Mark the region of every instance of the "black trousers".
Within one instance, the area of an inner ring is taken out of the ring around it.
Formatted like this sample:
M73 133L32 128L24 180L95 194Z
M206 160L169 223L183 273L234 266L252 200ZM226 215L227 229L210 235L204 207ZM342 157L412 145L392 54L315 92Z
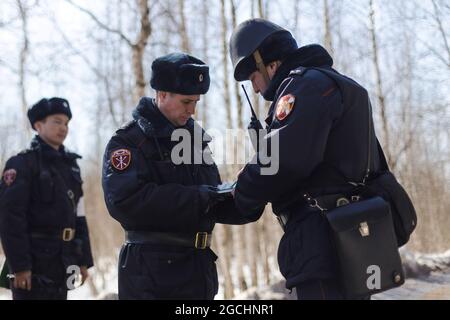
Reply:
M331 280L311 280L301 284L296 287L297 295L297 300L343 300L344 296L338 285L335 281Z
M13 300L67 300L67 289L61 288L32 288L31 292L26 290L20 289L12 289Z
M187 300L191 299L200 300L213 300L218 291L218 281L215 261L218 257L209 249L203 250L169 246L158 246L146 244L125 244L121 250L118 269L119 295L119 300Z
M67 292L68 290L66 281L68 276L65 273L66 268L63 263L60 256L56 256L49 258L45 257L33 258L32 288L31 291L13 288L12 281L10 285L12 292L13 300L67 300Z
M369 300L372 298L369 296L365 297L356 299L350 298L345 296L342 289L336 280L311 280L301 284L296 287L297 295L297 300Z

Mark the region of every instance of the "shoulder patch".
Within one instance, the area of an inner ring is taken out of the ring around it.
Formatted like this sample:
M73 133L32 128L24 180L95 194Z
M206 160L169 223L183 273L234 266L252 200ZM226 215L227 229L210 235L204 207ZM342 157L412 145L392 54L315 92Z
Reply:
M3 180L6 186L8 187L12 185L16 179L17 175L17 171L14 169L9 169L5 171L3 175Z
M126 149L119 149L112 152L110 160L112 165L116 170L123 171L127 169L131 163L131 154L130 150Z
M294 108L295 102L295 96L291 94L288 94L279 99L279 100L276 107L276 116L277 120L281 121L287 118L291 113Z

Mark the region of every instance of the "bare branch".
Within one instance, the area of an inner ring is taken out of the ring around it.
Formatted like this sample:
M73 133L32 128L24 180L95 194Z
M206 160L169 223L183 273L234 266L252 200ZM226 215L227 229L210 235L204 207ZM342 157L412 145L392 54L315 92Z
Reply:
M439 52L434 48L422 39L418 38L418 41L425 45L430 52L434 54L435 57L446 65L450 68L450 60L447 61L445 57Z
M28 104L26 97L26 71L27 61L29 53L29 46L28 23L28 13L29 9L25 7L24 3L20 0L15 0L20 14L21 23L22 27L22 47L20 51L19 68L19 84L21 100L22 108L23 124L26 135L29 136L31 135L31 131L26 116Z
M431 0L432 3L434 8L434 14L433 16L435 20L438 25L439 31L442 37L446 51L448 58L446 65L450 67L450 47L448 42L446 33L443 26L439 13L439 9L437 5L435 0Z
M55 28L59 33L63 40L66 46L76 55L80 57L89 68L95 75L103 84L106 92L107 102L108 100L108 106L113 122L115 126L119 126L119 121L118 123L117 117L114 110L114 103L111 91L111 86L109 81L109 77L102 73L98 67L93 63L89 59L83 52L74 46L72 42L63 31L58 24L54 16L51 16L50 18Z
M133 46L133 45L132 41L125 36L120 30L113 29L109 27L98 18L97 16L87 9L82 7L75 3L71 0L64 0L82 12L88 15L91 19L95 21L99 27L109 32L113 33L117 35L131 47Z

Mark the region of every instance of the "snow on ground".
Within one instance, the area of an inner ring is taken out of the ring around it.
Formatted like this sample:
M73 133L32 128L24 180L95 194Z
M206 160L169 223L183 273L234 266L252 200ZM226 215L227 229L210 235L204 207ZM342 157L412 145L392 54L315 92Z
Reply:
M450 250L439 254L422 254L410 252L402 249L401 253L407 280L403 286L372 296L372 300L450 300ZM284 281L279 281L272 286L260 288L251 288L235 297L235 299L248 300L289 300L296 299L295 289L291 294L284 286Z
M450 250L440 254L422 254L401 250L402 258L404 264L405 272L408 278L403 286L373 296L372 300L450 300ZM114 259L100 259L97 263L99 269L109 271L100 273L96 272L95 267L90 270L92 276L90 280L94 283L98 294L94 294L90 283L69 292L68 300L77 300L117 299L117 267ZM234 299L251 300L296 300L295 289L291 294L284 286L284 280L279 280L269 287L251 288L244 292L237 295ZM0 289L0 300L11 300L10 290ZM219 300L223 299L223 294L221 289L215 299ZM0 257L0 263L3 263L3 257Z
M430 275L416 279L407 279L404 285L399 288L393 289L376 295L371 299L378 300L450 300L450 269L445 272L431 272Z

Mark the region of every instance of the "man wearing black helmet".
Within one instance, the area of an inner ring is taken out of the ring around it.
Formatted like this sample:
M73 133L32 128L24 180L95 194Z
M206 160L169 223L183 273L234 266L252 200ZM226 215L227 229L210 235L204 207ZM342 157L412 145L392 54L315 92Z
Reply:
M151 87L156 90L156 98L143 97L133 112L133 120L118 130L108 143L103 161L103 186L106 204L112 217L121 223L125 231L126 241L121 250L119 262L119 299L213 299L219 289L215 261L217 257L211 249L212 231L216 222L240 224L251 221L239 215L231 195L225 198L214 191L221 182L217 167L212 161L208 146L210 139L203 130L192 118L201 95L207 92L210 84L209 67L199 59L183 53L174 53L155 59L152 65ZM182 151L184 160L176 159L180 153L175 151L179 142L172 139L179 133L187 133L187 148ZM200 140L195 139L198 132Z
M62 300L66 299L68 289L73 289L74 282L70 278L78 268L83 284L88 276L87 269L93 266L93 262L86 219L84 215L82 181L77 160L80 156L67 150L63 144L68 132L68 124L72 116L68 101L61 98L41 99L30 108L28 114L31 125L38 133L33 139L30 147L7 161L0 184L0 236L7 260L7 266L10 274L13 299L18 300L52 299Z
M285 232L279 245L278 256L280 271L286 279L286 287L290 289L296 288L298 299L336 299L353 298L346 295L340 282L338 268L328 224L323 212L338 205L338 195L353 187L351 183L363 181L366 173L368 145L372 146L370 151L374 160L368 165L372 172L380 168L367 91L355 82L332 69L333 59L321 45L310 45L298 48L295 40L289 31L269 21L261 19L251 19L240 24L234 32L230 40L230 53L234 68L234 76L237 81L251 80L255 92L272 102L266 121L266 133L263 144L268 146L267 155L274 149L273 144L278 142L278 154L271 154L272 161L277 161L279 170L274 174L264 174L262 161L253 161L245 166L238 178L235 194L235 201L243 216L253 219L258 219L267 203L271 201L273 210Z

